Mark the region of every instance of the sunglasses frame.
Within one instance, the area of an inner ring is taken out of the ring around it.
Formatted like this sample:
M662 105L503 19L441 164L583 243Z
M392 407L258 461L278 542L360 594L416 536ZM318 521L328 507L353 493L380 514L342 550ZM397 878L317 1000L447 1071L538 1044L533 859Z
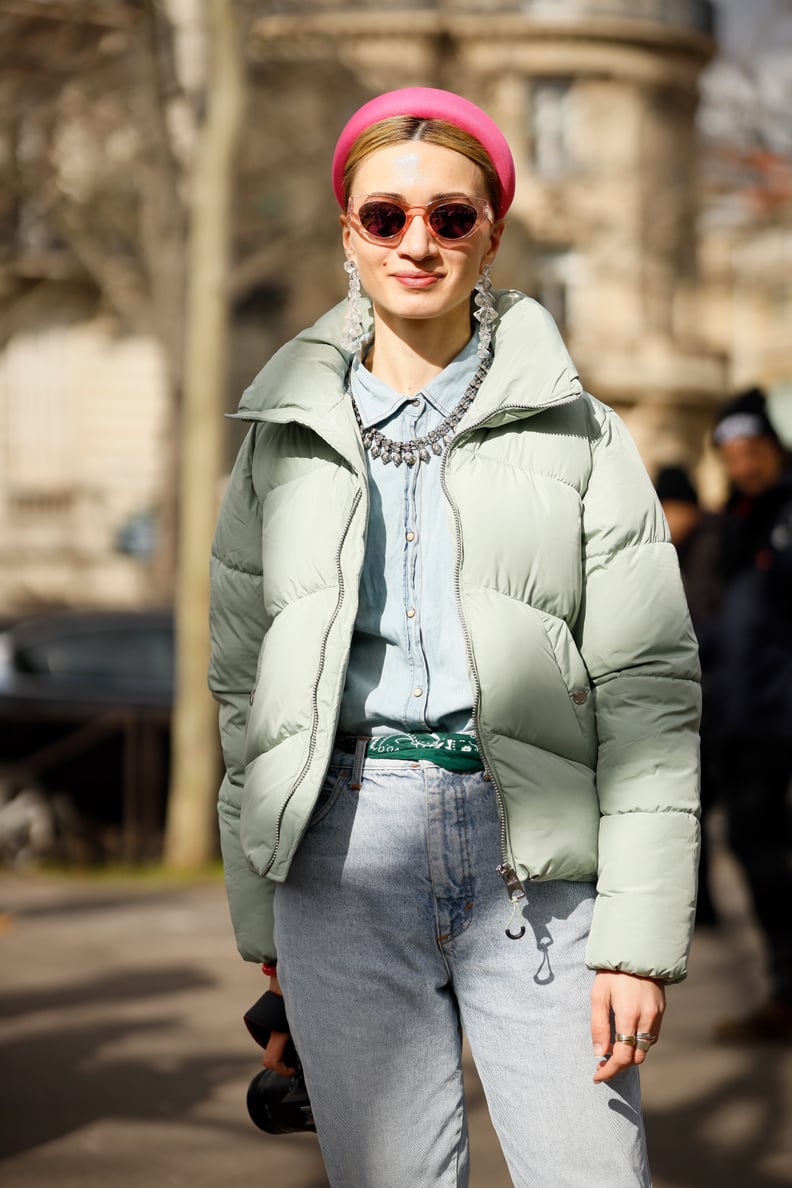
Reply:
M414 217L419 214L432 237L443 246L450 247L463 243L472 237L482 224L487 221L494 225L495 220L492 205L487 199L458 196L437 199L425 205L409 204L394 196L374 193L363 196L350 195L347 207L347 217L352 226L359 235L370 243L380 246L396 246L405 235ZM375 236L364 227L359 218L358 211L369 202L375 201L390 204L402 210L405 215L404 225L396 235L388 237ZM471 229L463 235L455 238L446 238L435 232L430 223L431 214L438 208L454 204L466 205L476 210L477 217Z

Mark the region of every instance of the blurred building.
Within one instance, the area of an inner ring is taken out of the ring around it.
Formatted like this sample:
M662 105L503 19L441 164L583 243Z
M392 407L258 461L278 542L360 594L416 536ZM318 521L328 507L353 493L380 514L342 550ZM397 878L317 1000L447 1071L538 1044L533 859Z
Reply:
M704 338L697 308L697 142L695 124L699 76L714 52L712 5L696 0L402 0L383 9L377 4L279 0L275 12L254 24L254 55L263 63L288 64L301 74L328 60L340 60L366 95L401 85L438 85L459 90L481 104L503 128L515 154L518 173L517 196L494 275L496 284L524 289L544 303L558 320L587 387L624 414L648 463L699 456L714 401L722 395L725 381L724 358Z
M751 148L714 144L703 151L699 233L701 331L706 341L728 359L728 388L735 391L759 384L767 391L772 417L786 443L792 447L792 161L761 145Z
M162 474L161 459L166 402L161 352L151 339L119 334L108 320L81 308L72 291L65 294L70 316L54 304L64 297L63 286L40 281L41 293L0 355L0 556L0 614L60 605L135 605L149 601L149 577L141 560L151 552L152 513L159 503Z
M486 108L510 138L518 169L517 197L495 270L495 285L523 288L556 316L588 389L623 412L649 465L699 459L714 407L732 383L792 374L783 333L783 253L771 237L723 223L725 192L700 215L699 146L695 122L700 76L715 51L712 4L699 0L396 0L386 6L372 0L274 0L253 23L245 47L249 68L249 103L240 155L234 230L234 334L227 390L217 398L228 410L272 350L346 292L338 223L328 180L333 135L362 101L391 87L424 83L458 90ZM152 536L178 452L176 350L184 228L174 201L189 174L190 141L201 112L201 42L193 0L168 0L182 40L145 67L135 38L143 9L132 0L75 0L71 5L0 0L0 42L6 46L0 99L0 206L0 615L42 604L138 604L158 600L162 588L151 581ZM228 459L239 440L239 426L228 428Z
M0 616L55 606L138 605L153 599L150 568L152 517L160 502L169 416L164 361L160 343L143 327L119 319L101 282L103 243L91 234L105 219L113 226L121 265L105 283L132 288L123 262L132 260L126 214L131 127L106 110L107 135L95 135L83 118L82 91L91 79L93 94L85 96L98 112L112 95L106 72L113 70L122 86L126 80L116 65L133 27L133 13L124 0L76 0L71 4L0 3Z

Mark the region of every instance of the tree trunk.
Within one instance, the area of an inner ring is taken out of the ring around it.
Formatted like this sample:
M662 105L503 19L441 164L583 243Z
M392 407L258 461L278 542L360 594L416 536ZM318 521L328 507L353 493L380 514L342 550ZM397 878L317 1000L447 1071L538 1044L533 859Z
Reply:
M216 848L215 804L218 780L218 736L216 710L207 688L208 649L209 553L216 516L221 467L222 413L227 361L229 252L236 141L242 118L244 87L242 46L234 0L205 0L208 45L211 53L207 91L207 119L203 127L192 186L188 262L184 384L181 423L181 461L179 481L178 548L176 587L177 690L173 726L171 778L163 858L170 867L185 869L199 866L212 858Z

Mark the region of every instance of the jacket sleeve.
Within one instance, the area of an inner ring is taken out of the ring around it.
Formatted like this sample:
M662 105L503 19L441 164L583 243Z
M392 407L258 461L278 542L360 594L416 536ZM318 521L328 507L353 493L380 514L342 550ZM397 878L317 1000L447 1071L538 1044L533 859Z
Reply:
M584 600L576 632L595 693L598 740L597 782L600 810L598 892L587 953L589 966L678 981L685 977L694 917L699 843L699 765L700 675L697 647L682 586L676 551L670 542L666 522L637 449L618 416L602 408L602 431L593 448L593 468L584 498Z
M244 960L261 961L274 959L272 903L276 884L258 875L247 861L240 842L240 815L245 783L245 736L250 693L254 686L261 643L268 626L262 594L261 550L261 510L252 480L252 461L256 432L253 428L241 447L221 507L211 555L210 633L211 643L209 686L219 705L219 720L225 772L219 795L219 826L227 893L238 948Z

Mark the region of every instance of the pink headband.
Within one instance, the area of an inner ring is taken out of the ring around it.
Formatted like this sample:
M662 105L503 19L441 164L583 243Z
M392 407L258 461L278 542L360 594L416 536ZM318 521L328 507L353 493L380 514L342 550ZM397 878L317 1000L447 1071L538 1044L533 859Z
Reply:
M343 174L348 156L354 142L363 131L381 120L401 116L443 120L472 135L484 148L493 164L501 185L501 201L496 216L502 219L513 201L515 186L515 174L513 158L505 137L494 122L485 112L468 100L445 90L421 87L414 87L392 91L381 95L364 104L350 119L342 131L335 148L332 165L332 176L334 192L340 206L345 209Z

